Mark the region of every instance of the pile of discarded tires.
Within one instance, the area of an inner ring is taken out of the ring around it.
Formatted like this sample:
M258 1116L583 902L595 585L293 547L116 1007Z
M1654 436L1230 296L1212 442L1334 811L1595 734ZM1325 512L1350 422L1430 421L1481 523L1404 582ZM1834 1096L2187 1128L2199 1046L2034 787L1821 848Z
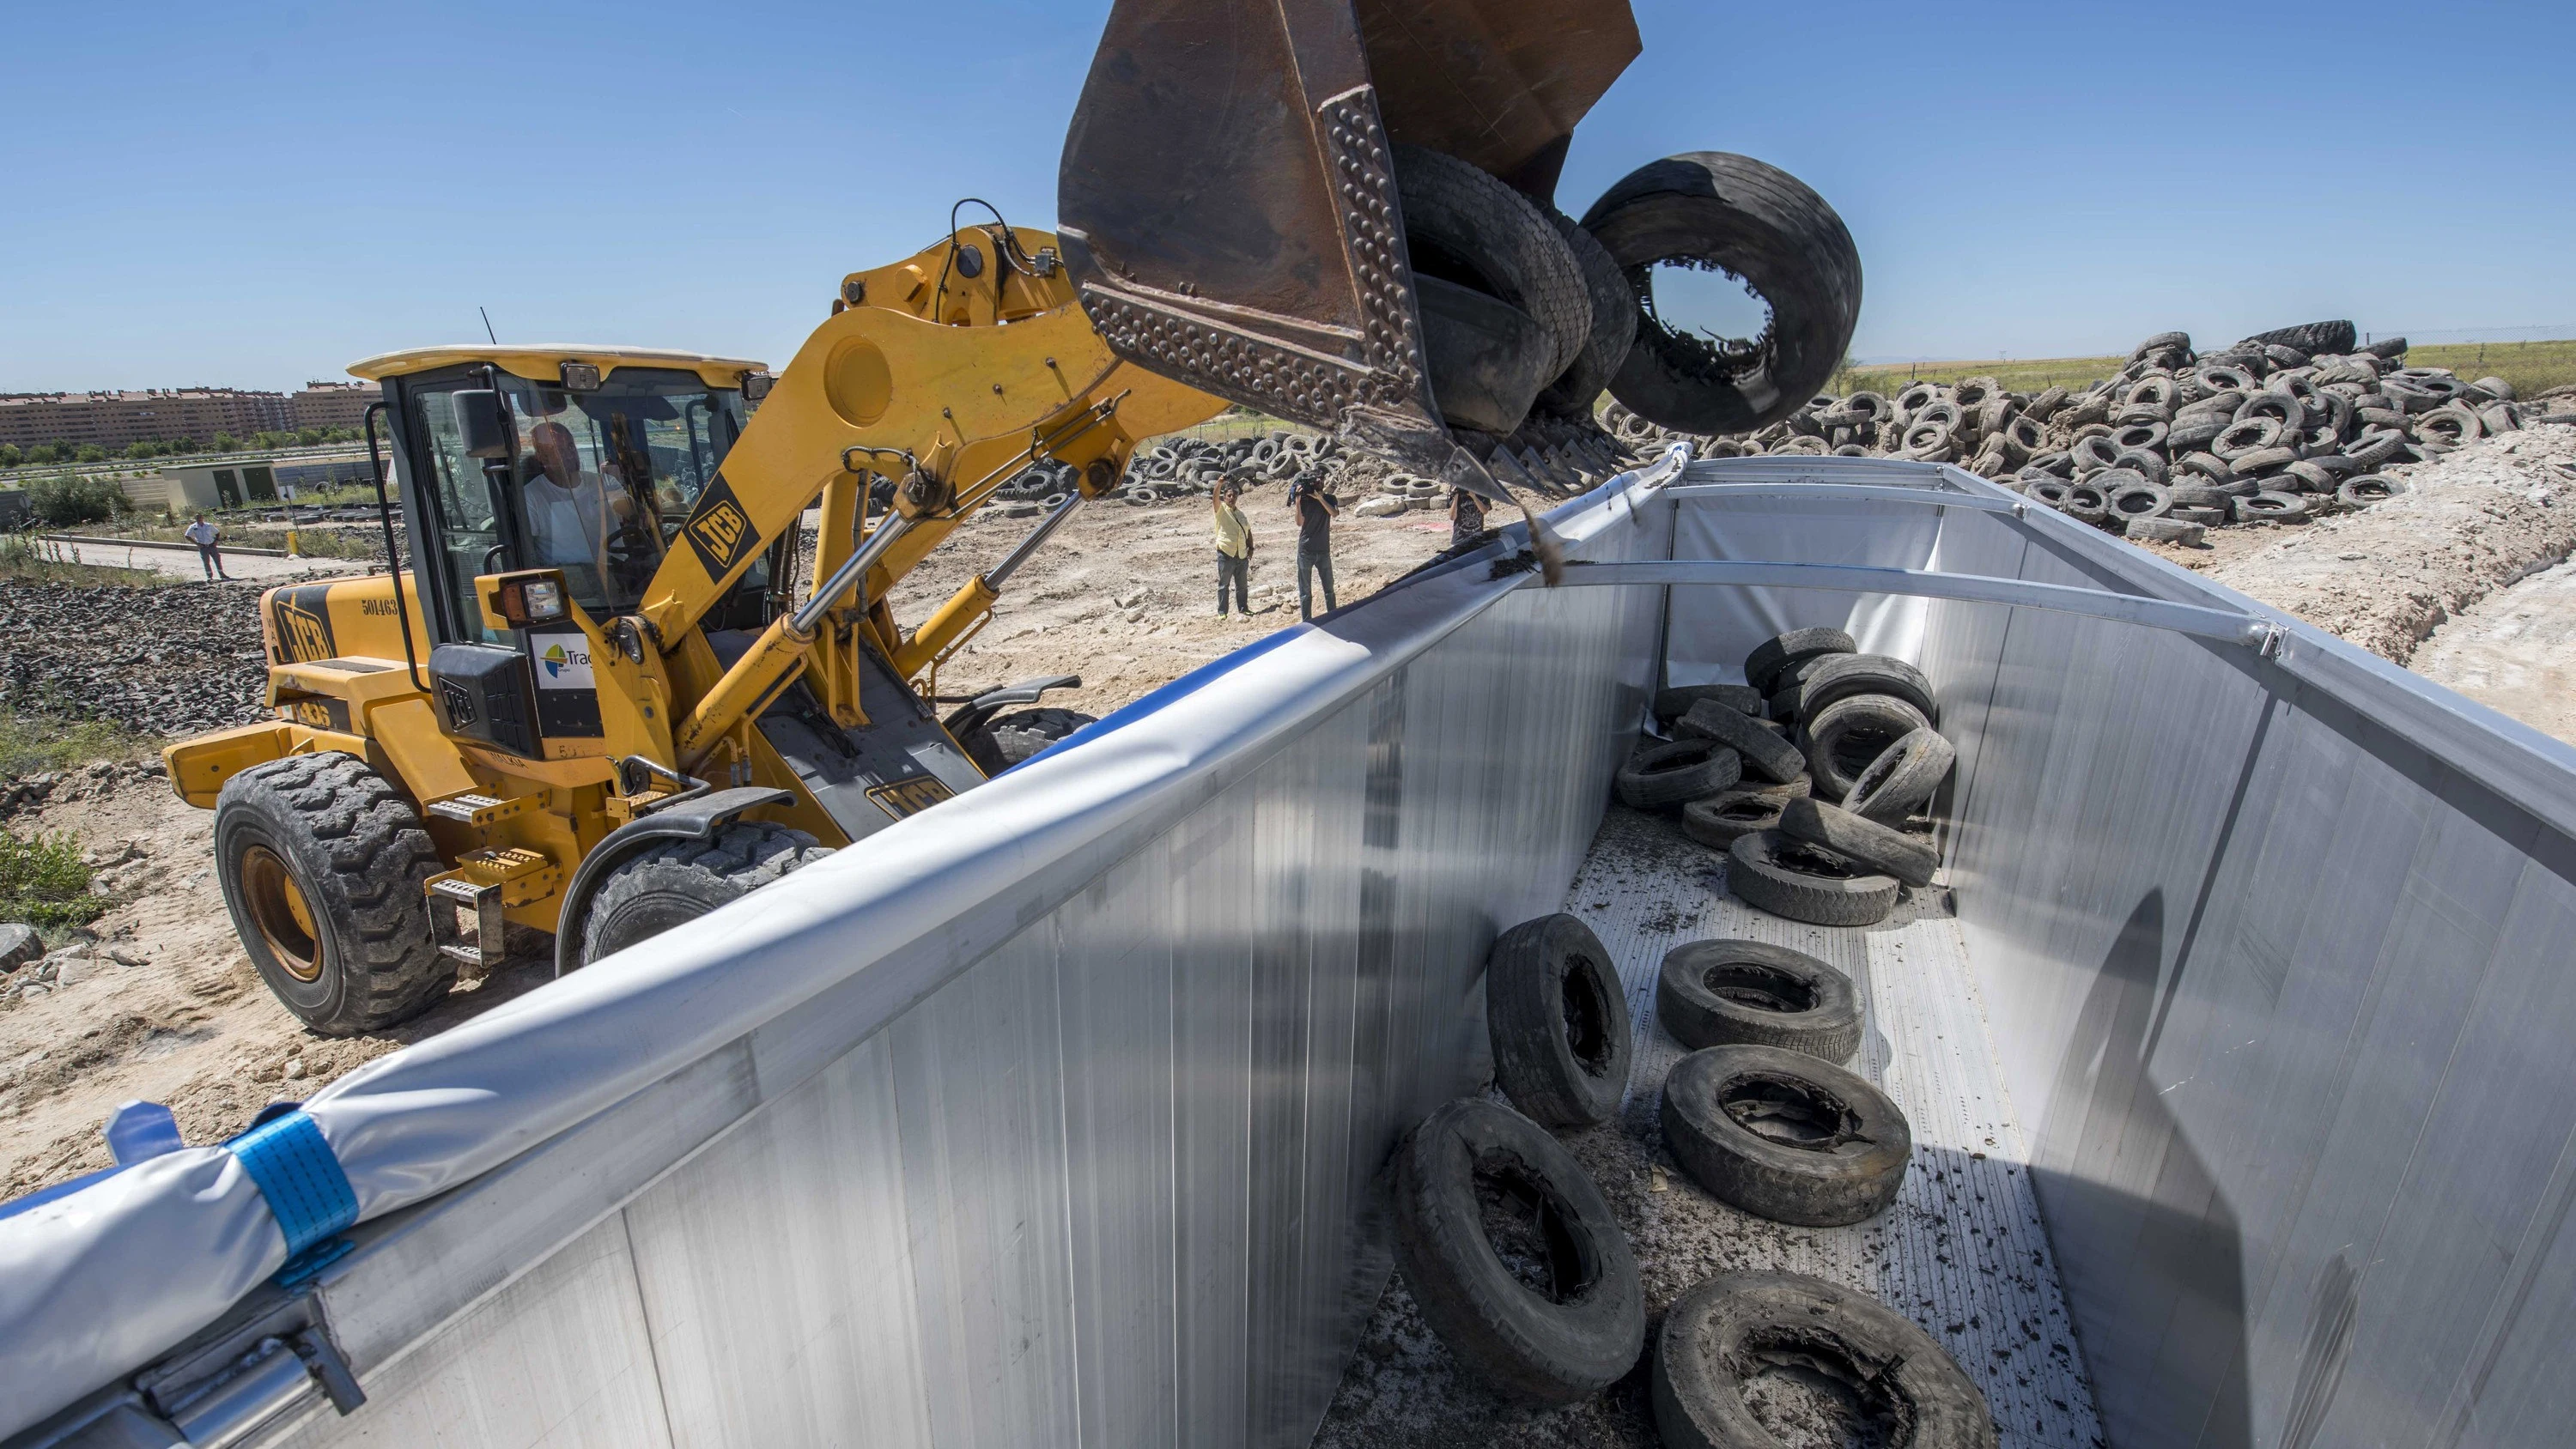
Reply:
M2196 543L2210 526L2300 524L2334 512L2365 508L2408 490L2405 482L2380 471L2397 463L2430 460L2471 440L2566 416L2520 401L2501 377L2465 381L2444 368L2407 368L2403 337L2358 346L2353 323L2338 320L2282 329L2199 354L2185 333L2162 333L2139 344L2120 374L2079 391L2010 392L1992 378L1911 385L1891 397L1873 392L1817 397L1793 416L1743 439L1697 439L1699 457L1798 453L1896 457L1958 464L2071 516L2140 539ZM1649 422L1615 409L1604 421L1622 440L1644 444L1663 436Z
M1677 812L1690 838L1729 854L1728 888L1749 905L1796 921L1833 926L1869 925L1890 915L1905 889L1930 886L1939 855L1916 822L1955 762L1929 682L1915 666L1889 656L1858 653L1852 636L1837 628L1808 628L1777 636L1753 650L1745 662L1746 683L1678 687L1660 691L1653 708L1671 737L1641 747L1617 776L1619 798L1634 808Z
M1467 1375L1502 1397L1552 1408L1594 1395L1628 1374L1646 1349L1645 1297L1634 1252L1599 1188L1553 1131L1598 1126L1617 1113L1630 1079L1634 1036L1617 970L1600 940L1575 916L1560 914L1517 925L1497 939L1487 963L1488 1026L1497 1085L1512 1106L1470 1096L1438 1108L1402 1141L1390 1167L1398 1259L1418 1308ZM1911 1129L1897 1105L1845 1066L1862 1039L1858 999L1850 979L1810 955L1749 941L1697 941L1668 953L1658 983L1657 1016L1690 1052L1669 1071L1660 1095L1661 1136L1686 1175L1715 1198L1752 1215L1801 1226L1840 1226L1871 1219L1894 1203L1911 1157ZM1848 1409L1860 1419L1904 1425L1922 1449L1986 1449L1997 1441L1983 1394L1925 1329L1863 1294L1820 1280L1787 1273L1726 1273L1697 1284L1670 1307L1654 1348L1653 1405L1659 1434L1669 1446L1773 1443L1744 1388L1782 1355L1857 1392Z
M1126 505L1142 507L1212 494L1219 483L1230 480L1246 489L1325 478L1341 468L1345 453L1335 437L1282 429L1259 436L1217 441L1182 434L1158 441L1132 454L1115 498ZM1077 479L1070 464L1050 462L1033 465L998 488L994 496L1005 516L1029 516L1057 505L1073 490Z

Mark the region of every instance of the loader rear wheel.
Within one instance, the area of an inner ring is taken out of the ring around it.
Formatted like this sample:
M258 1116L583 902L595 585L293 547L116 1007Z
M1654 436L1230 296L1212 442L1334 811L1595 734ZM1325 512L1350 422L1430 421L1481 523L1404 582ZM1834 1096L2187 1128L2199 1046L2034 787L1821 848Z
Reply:
M969 732L960 743L988 777L1035 757L1098 719L1094 715L1067 709L1044 707L1014 711L997 717Z
M581 962L585 966L717 909L832 853L807 833L764 822L734 821L700 840L672 840L647 848L611 871L593 895L584 927Z
M218 800L214 830L218 875L229 913L254 967L282 1004L318 1033L343 1037L381 1028L416 1014L450 987L455 968L434 946L424 893L425 882L442 867L418 814L393 784L351 754L320 753L291 756L246 770L225 785Z

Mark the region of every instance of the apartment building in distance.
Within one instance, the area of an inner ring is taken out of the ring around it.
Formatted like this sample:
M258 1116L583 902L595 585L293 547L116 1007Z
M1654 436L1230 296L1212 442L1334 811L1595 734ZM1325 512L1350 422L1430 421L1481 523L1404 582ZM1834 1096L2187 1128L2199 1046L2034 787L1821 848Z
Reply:
M0 395L0 443L24 448L59 443L77 446L96 444L114 453L135 442L191 439L203 446L221 432L244 438L261 431L294 429L294 411L286 393L200 387L72 393Z
M365 409L382 398L381 386L372 382L344 382L313 380L289 398L294 427L298 430L340 428L355 430L361 429Z

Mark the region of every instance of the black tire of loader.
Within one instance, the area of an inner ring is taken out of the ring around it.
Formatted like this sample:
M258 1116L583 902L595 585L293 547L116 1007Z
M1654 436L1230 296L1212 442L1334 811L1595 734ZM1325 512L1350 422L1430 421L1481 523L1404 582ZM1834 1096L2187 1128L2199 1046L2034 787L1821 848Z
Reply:
M1390 1173L1397 1259L1417 1306L1468 1376L1503 1397L1551 1407L1585 1398L1627 1374L1644 1348L1644 1296L1635 1257L1607 1202L1571 1153L1539 1125L1491 1101L1466 1097L1437 1109L1397 1146ZM1490 1235L1478 1178L1495 1196L1531 1210L1531 1227L1544 1250L1548 1282L1543 1288L1514 1273Z
M354 755L327 752L292 756L247 769L222 786L213 823L217 874L235 929L260 976L294 1015L325 1036L347 1036L388 1026L418 1013L450 988L456 964L436 949L423 888L443 866L409 799ZM310 943L319 969L309 982L290 971L263 931L258 910L242 889L242 864L254 849L264 850L282 864L311 917Z
M724 906L831 853L808 834L767 822L737 821L724 825L705 838L671 840L651 846L609 872L593 896L585 922L581 958L584 966Z
M1665 427L1703 435L1750 432L1798 412L1829 381L1851 338L1862 299L1862 269L1855 244L1840 218L1815 191L1782 170L1731 152L1693 152L1669 157L1634 170L1603 194L1581 220L1627 276L1642 313L1635 342L1609 387L1631 411ZM1773 321L1751 366L1731 374L1700 341L1680 335L1647 312L1653 266L1666 260L1716 266L1741 279L1771 306Z
M1097 722L1097 717L1075 710L1046 707L1019 710L997 716L983 728L991 735L997 759L1005 769L1030 760L1085 727Z

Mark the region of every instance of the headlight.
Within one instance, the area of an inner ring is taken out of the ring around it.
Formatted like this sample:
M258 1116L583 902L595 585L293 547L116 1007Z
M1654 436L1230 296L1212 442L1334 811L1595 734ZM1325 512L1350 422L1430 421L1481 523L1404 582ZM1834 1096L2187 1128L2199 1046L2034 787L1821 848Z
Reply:
M544 579L526 582L524 595L527 614L530 622L548 622L564 617L565 607L562 584Z

